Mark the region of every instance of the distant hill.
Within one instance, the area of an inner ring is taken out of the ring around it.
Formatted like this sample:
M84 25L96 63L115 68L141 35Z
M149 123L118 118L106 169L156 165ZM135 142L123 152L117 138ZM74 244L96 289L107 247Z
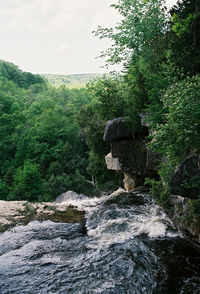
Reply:
M29 88L31 85L36 84L41 84L45 83L44 78L37 74L33 74L29 72L25 72L20 69L19 68L18 66L13 63L2 60L0 60L0 79L1 81L5 80L14 82L15 84L21 88Z
M63 85L63 84L67 86L69 88L80 88L85 87L87 83L88 83L96 78L104 76L101 74L77 74L63 75L49 74L45 74L41 76L43 76L52 84L55 86Z

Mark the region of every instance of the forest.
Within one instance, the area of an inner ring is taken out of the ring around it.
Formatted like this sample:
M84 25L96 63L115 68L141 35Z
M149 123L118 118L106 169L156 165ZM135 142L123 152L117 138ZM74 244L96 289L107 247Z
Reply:
M200 153L200 18L200 2L196 0L184 0L179 2L168 11L163 0L119 0L113 6L121 16L121 21L113 28L98 27L94 34L101 39L106 37L112 41L112 46L100 55L106 58L108 66L119 63L123 64L123 70L121 74L115 73L94 79L83 89L68 89L64 84L54 88L44 77L23 72L15 65L4 61L0 62L0 166L0 199L11 200L28 200L35 201L52 200L61 193L70 190L89 195L97 195L99 191L112 189L121 183L121 176L106 169L104 157L109 151L109 145L102 140L106 121L118 117L124 117L134 132L140 132L140 114L146 114L150 125L149 147L159 154L165 154L166 162L159 166L159 180L147 180L153 194L157 197L159 202L164 203L170 195L169 180L174 171L186 154ZM196 199L195 205L200 207L200 200ZM200 178L195 184L200 185Z
M3 61L0 61L0 145L1 143L0 152L0 199L13 200L27 200L34 201L51 200L61 193L67 190L74 190L78 192L92 193L93 186L87 181L91 179L86 170L88 163L88 148L86 144L82 139L81 130L76 119L77 114L82 105L90 102L91 98L85 89L74 89L70 90L63 86L56 88L52 86L41 76L23 72L14 64Z

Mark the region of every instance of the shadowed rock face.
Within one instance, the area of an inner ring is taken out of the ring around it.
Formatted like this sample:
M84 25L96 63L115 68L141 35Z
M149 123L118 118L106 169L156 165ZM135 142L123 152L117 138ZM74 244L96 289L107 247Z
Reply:
M126 138L132 136L132 134L127 125L127 124L123 118L122 117L120 118L116 118L112 120L107 121L105 129L104 138L103 136L104 141L114 141Z
M193 154L185 158L185 159L179 166L177 170L175 172L173 176L170 185L171 183L171 193L176 195L180 195L184 197L193 199L197 198L200 193L200 170L198 162L198 156L197 154Z

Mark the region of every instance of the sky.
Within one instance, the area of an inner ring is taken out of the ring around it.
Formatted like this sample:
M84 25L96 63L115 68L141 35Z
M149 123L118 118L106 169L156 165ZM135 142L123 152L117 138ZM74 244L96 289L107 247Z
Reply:
M114 26L120 19L115 9L109 6L118 0L0 0L0 38L1 42L0 51L0 59L12 62L19 66L22 70L42 74L46 73L61 74L86 73L105 73L109 71L101 67L105 64L104 60L96 57L100 55L100 52L108 48L112 44L107 40L100 40L91 33L96 30L98 25L105 27ZM167 5L169 6L177 2L175 0L167 0ZM108 70L118 70L117 66Z

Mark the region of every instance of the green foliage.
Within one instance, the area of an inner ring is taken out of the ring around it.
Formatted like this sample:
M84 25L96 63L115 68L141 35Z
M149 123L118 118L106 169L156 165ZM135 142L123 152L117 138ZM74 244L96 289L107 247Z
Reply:
M178 83L173 84L166 92L164 96L162 97L163 105L166 111L165 119L165 123L158 126L156 131L153 136L151 144L152 148L158 152L163 153L167 155L169 159L178 163L183 157L186 153L193 152L200 152L200 139L199 135L200 129L200 102L199 98L200 94L200 76L195 76L189 79L189 77L182 81Z
M112 5L118 12L122 18L121 22L116 25L115 28L105 28L99 27L95 33L100 39L105 38L111 39L113 43L111 48L104 52L102 52L102 56L108 57L107 62L114 64L124 61L126 65L128 60L129 61L135 56L142 54L144 57L152 53L152 46L154 49L157 45L157 41L160 35L162 35L166 20L164 11L162 8L163 0L151 0L147 1L139 0L133 0L129 1L125 0L118 0L117 4Z
M200 93L200 76L195 76L191 78L188 77L184 80L171 85L162 97L163 106L165 114L164 117L164 123L158 124L154 131L150 145L151 148L158 153L166 155L166 162L160 168L159 173L162 179L162 186L160 198L163 204L162 195L169 195L170 191L169 182L170 184L171 177L178 164L182 161L187 154L200 152L200 141L199 137L200 127L200 103L199 99ZM188 174L188 180L183 185L188 188L200 187L198 178L191 178Z
M44 83L44 82L43 78L39 75L33 75L32 73L26 72L22 72L17 66L12 63L7 62L0 60L0 79L12 81L22 88L28 88L33 84L40 84Z
M159 202L166 205L170 195L170 181L176 167L187 154L200 152L200 106L199 101L200 93L199 89L200 57L200 2L195 0L186 0L180 1L170 11L167 16L163 1L151 0L146 1L140 0L118 0L113 6L121 16L121 21L113 28L105 28L99 27L95 33L100 39L107 38L113 42L111 48L102 53L101 57L107 57L107 64L115 64L123 62L124 68L124 75L118 78L116 87L112 80L108 82L107 88L105 81L95 85L93 92L96 98L95 107L90 106L96 119L90 123L94 125L99 120L99 128L103 127L104 120L119 116L123 116L132 123L132 130L139 131L138 115L145 112L150 125L150 148L159 153L165 155L165 161L159 168L160 181L150 179L146 182L152 186L151 191L157 198ZM99 147L100 133L97 140L94 134L98 134L90 125L88 134L92 131L88 138L92 148L93 163L98 160L97 154L101 152L95 146L96 142ZM190 179L185 185L192 187L198 185L198 179ZM195 208L198 212L198 202L195 202ZM99 116L94 110L98 109Z
M197 199L189 199L187 205L184 209L183 208L182 204L179 204L179 209L182 215L182 218L186 221L187 225L191 227L195 230L197 229L195 228L199 228L200 222L200 197L199 195ZM183 212L184 210L184 216L183 213Z
M160 198L162 191L162 183L161 181L157 181L154 179L147 178L145 182L145 186L146 185L150 186L150 194L157 199L161 199Z
M185 73L190 73L188 74L193 75L200 72L200 52L199 48L200 44L200 25L199 27L200 19L200 2L196 0L185 0L181 1L178 1L177 5L172 8L170 12L171 16L170 29L169 35L170 41L170 48L171 52L170 54L170 58L176 66L183 69Z
M38 164L34 164L29 161L25 161L24 166L17 169L14 175L14 178L13 185L10 192L8 200L21 200L21 199L29 201L37 201L43 192L42 189L42 182L41 175L39 171L39 166Z
M193 20L193 16L194 15L190 14L184 19L182 19L175 13L174 13L171 19L172 24L173 22L172 30L176 33L178 37L182 36L184 33L189 32L189 29Z
M182 185L180 186L184 186L183 187L188 189L193 188L198 188L200 191L200 177L197 175L191 177L191 175L187 172L185 172L184 174L185 178L184 176L185 179Z
M171 162L166 160L165 163L163 163L161 164L158 172L161 179L162 180L150 179L146 179L145 185L146 184L150 186L150 192L152 196L156 198L157 202L161 205L167 208L169 203L170 193L170 187L169 183L174 170L172 165Z
M0 180L0 199L5 200L6 200L9 190L8 191L8 186L7 186L6 182L1 179Z
M76 89L70 90L63 86L56 88L42 82L41 84L31 84L29 88L27 82L23 89L16 79L17 74L25 75L17 67L11 64L7 64L5 68L9 68L9 76L7 71L0 81L0 175L1 179L0 184L0 199L11 199L35 201L51 200L61 193L67 190L73 190L87 194L93 194L95 189L88 181L92 176L86 171L88 164L88 148L81 138L81 130L77 122L76 117L81 107L90 102L91 98L86 89Z

